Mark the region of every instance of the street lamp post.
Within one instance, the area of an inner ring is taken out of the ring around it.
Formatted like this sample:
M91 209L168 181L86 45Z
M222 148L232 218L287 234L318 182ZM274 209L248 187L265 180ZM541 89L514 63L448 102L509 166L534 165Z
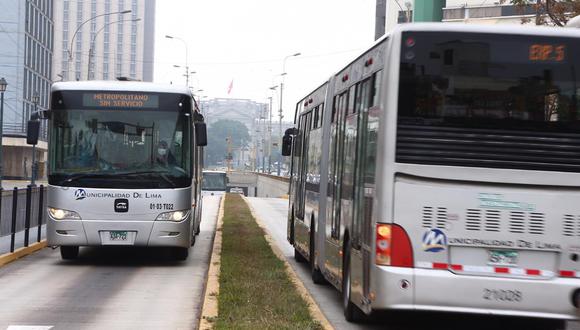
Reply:
M112 22L108 23L103 26L97 31L94 34L91 40L89 51L88 65L87 72L87 80L91 80L94 79L94 72L95 70L91 67L95 64L93 63L94 51L94 46L96 39L97 35L108 26L117 23L124 22L128 21L135 22L142 20L139 18L135 18L137 19L131 19L119 20Z
M4 93L6 90L8 85L4 77L0 78L0 191L2 190L3 168L3 146L2 142L3 138L3 120L4 98Z
M174 36L168 35L166 35L165 38L171 39L175 39L180 41L183 42L183 43L185 47L185 56L186 54L185 63L185 69L186 75L185 73L186 79L186 86L189 86L189 75L188 56L188 46L186 42L182 39Z
M284 76L287 74L285 70L285 67L287 59L291 57L295 57L301 55L301 54L302 53L298 52L297 53L290 55L286 56L283 61L283 64L281 76L282 76L280 84L280 97L279 120L279 136L280 138L279 143L279 147L280 151L281 151L282 143L282 129L283 107L283 90ZM281 165L282 159L281 152L280 153L278 157L277 175L280 176L281 174Z
M123 10L125 11L120 11L116 12L106 13L94 16L86 20L80 24L79 24L72 37L71 40L70 46L68 50L69 60L69 62L72 62L73 58L73 52L72 52L74 40L76 36L83 26L87 23L99 17L107 16L117 14L124 14L131 13L131 10Z
M269 142L268 145L269 145L268 149L269 159L269 169L271 174L271 163L272 159L271 155L272 147L272 110L273 98L271 95L269 98L269 124L268 128L269 134L269 139L268 137ZM271 89L274 93L277 88L279 86L273 86L269 88Z
M36 160L36 144L32 144L32 156L31 175L31 179L30 186L32 187L36 186L35 183L37 169ZM34 110L32 114L31 115L31 119L33 120L37 120L38 113L37 112L37 108L39 101L39 95L36 91L32 97L32 101L34 105Z

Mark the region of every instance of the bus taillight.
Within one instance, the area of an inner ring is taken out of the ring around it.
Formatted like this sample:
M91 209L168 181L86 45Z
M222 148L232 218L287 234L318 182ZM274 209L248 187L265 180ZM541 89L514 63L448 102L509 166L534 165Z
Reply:
M410 240L407 234L403 228L397 225L387 224L377 224L376 233L376 256L375 260L377 265L404 267L413 267L413 254Z

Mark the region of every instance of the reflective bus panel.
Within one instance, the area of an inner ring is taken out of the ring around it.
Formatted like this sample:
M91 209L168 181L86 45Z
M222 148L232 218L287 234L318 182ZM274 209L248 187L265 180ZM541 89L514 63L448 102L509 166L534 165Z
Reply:
M176 258L185 259L198 231L201 213L201 190L194 183L196 177L201 176L201 147L196 146L194 121L203 119L196 110L190 93L184 89L144 83L90 82L71 82L53 84L50 113L49 148L48 244L61 246L62 258L71 259L76 257L79 246L126 245L173 247Z
M459 312L551 319L556 327L561 320L576 319L580 295L580 213L578 180L580 176L579 122L580 31L522 27L481 27L439 24L402 25L297 103L295 128L286 139L292 144L292 169L287 239L294 245L297 261L309 261L315 283L329 282L343 292L345 316L351 322L376 310L412 310Z

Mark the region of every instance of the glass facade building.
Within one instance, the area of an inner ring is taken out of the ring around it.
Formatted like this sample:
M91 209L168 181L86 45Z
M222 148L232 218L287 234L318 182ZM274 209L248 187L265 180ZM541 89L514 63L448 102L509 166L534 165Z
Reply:
M142 81L153 81L154 32L155 16L155 0L53 0L55 15L55 54L53 64L53 77L54 81L81 80L114 80L120 77Z

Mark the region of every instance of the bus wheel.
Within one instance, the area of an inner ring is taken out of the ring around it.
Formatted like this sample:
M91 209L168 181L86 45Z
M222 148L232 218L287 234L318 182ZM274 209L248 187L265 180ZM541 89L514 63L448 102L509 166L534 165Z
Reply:
M66 260L72 260L77 258L79 253L79 246L60 246L61 259Z
M310 257L311 275L312 281L316 284L325 284L326 282L325 278L321 271L317 268L316 264L315 251L315 234L313 229L314 227L314 219L313 219L311 224L310 235Z
M351 282L350 259L350 250L347 246L344 252L343 275L342 287L343 307L345 319L349 322L353 322L354 323L362 321L364 319L364 315L360 309L356 305L352 303L351 298Z
M183 261L187 259L188 258L189 250L188 248L178 247L174 247L172 253L173 259L179 261Z
M294 249L294 257L296 262L299 263L303 263L307 261L305 257L295 248Z

